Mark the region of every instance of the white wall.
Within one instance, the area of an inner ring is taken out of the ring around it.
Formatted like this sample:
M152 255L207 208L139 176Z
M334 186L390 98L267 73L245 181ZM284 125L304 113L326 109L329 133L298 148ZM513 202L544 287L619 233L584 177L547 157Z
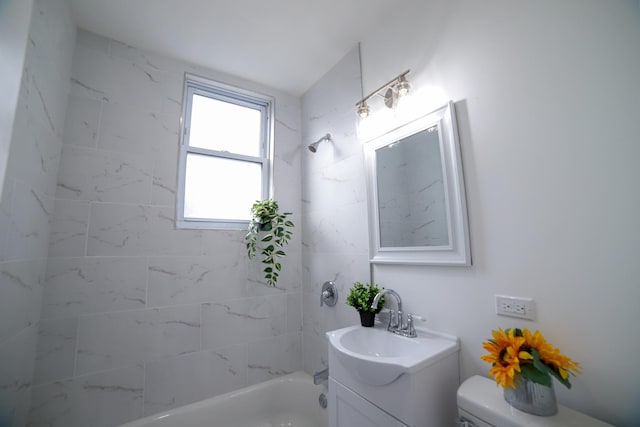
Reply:
M19 94L0 206L0 426L25 426L31 396L38 330L48 246L50 216L53 211L53 198L60 154L75 32L67 0L36 0L33 5L33 15L30 24L24 64L18 64L21 80L13 81Z
M0 5L0 69L2 69L2 79L0 79L0 91L3 95L0 99L0 197L2 196L3 186L15 114L27 43L33 0L1 0Z
M635 1L562 0L522 1L493 0L482 2L468 0L425 2L417 0L406 3L382 25L374 25L362 42L364 87L366 93L407 68L422 114L450 99L456 102L469 212L473 265L468 268L388 266L374 268L374 281L400 292L407 310L427 317L430 328L458 335L461 339L461 379L477 374L487 375L489 366L480 360L481 344L495 327L527 327L541 330L550 341L582 364L582 374L574 379L571 391L555 385L560 402L614 424L624 426L636 425L640 414L640 373L634 356L640 349L635 330L640 318L637 305L640 300L640 229L636 220L640 215L638 122L640 117L640 12ZM309 216L305 230L318 236L317 228L332 231L346 213L348 223L363 194L353 193L353 179L365 179L361 163L349 161L349 172L330 175L324 171L336 171L341 159L305 170L305 180L318 183L312 192L302 189L307 203L336 200L332 209L325 205L322 217ZM335 75L341 63L303 97L303 109L324 108L325 115L305 116L304 125L316 130L303 143L334 129L341 109L327 107L352 74ZM532 297L538 305L538 318L533 323L494 315L494 294ZM329 311L312 307L315 291L305 301L304 330L319 349L323 325L336 325ZM319 265L314 271L335 271L333 253L302 257ZM339 234L340 242L359 248L366 243L366 236L352 232ZM305 369L316 369L323 361L315 361L305 347ZM352 269L362 281L366 267L355 261ZM325 98L311 100L324 83ZM315 286L325 277L318 273L308 285ZM356 87L350 103L360 98ZM338 184L336 178L349 176Z

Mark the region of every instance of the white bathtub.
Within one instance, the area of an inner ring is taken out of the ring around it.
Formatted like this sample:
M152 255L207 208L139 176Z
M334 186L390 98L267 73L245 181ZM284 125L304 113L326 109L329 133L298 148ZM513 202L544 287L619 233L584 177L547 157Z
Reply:
M285 427L327 427L327 410L320 407L319 398L321 393L327 394L326 383L316 386L311 376L302 372L297 372L242 389L144 418L123 425L120 427Z

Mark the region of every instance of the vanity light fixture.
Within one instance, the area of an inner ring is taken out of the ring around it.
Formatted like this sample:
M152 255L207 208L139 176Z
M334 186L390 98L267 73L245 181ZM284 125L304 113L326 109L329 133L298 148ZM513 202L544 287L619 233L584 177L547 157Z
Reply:
M376 95L383 97L385 105L389 108L395 108L397 104L398 99L408 94L410 90L410 85L405 76L411 71L407 70L405 71L366 96L356 103L357 110L357 114L363 119L369 116L370 112L370 108L366 102Z

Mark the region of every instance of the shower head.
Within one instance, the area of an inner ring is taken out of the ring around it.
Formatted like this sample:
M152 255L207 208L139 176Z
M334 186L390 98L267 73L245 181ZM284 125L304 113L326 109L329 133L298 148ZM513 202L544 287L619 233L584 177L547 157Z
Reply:
M317 146L322 142L326 140L327 141L331 141L331 136L328 132L326 135L322 137L318 140L309 145L308 148L312 153L315 153L317 150Z
M308 146L308 149L313 153L315 153L317 150L317 146L319 145L320 141L316 141Z

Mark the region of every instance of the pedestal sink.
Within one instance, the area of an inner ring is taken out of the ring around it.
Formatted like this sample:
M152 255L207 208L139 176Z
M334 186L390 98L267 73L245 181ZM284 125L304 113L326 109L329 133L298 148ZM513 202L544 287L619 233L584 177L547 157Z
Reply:
M377 327L369 328L358 326L353 326L333 331L327 332L330 345L341 362L347 367L364 383L377 386L387 384L393 381L402 374L416 372L426 366L454 353L458 350L457 338L422 330L418 338L409 338L394 334L383 328Z
M379 326L371 328L353 326L326 333L329 340L329 395L333 408L329 408L330 426L417 426L438 427L449 424L457 414L455 397L459 381L458 355L459 343L456 337L418 328L418 338L409 338L394 334Z

